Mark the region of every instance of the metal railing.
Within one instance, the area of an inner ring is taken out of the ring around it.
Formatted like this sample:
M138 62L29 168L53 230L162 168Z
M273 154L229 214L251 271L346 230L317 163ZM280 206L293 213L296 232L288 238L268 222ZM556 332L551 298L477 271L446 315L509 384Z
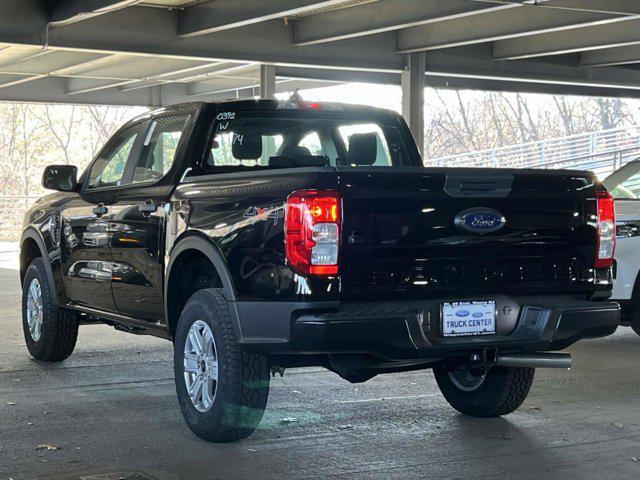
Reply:
M426 164L430 166L499 168L566 168L592 170L602 179L624 164L640 155L640 127L607 130L514 145L492 149L469 152L426 160Z
M0 196L0 240L14 240L20 237L24 214L31 207L38 197L26 196Z

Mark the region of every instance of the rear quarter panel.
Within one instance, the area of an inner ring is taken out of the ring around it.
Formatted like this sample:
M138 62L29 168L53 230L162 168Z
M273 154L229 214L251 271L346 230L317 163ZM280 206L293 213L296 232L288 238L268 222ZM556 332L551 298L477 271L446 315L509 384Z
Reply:
M284 208L288 195L294 191L304 189L335 189L337 180L336 172L331 168L300 168L298 169L264 170L252 172L213 174L188 179L177 187L172 198L167 231L168 253L186 235L195 233L207 236L217 248L227 262L238 301L263 300L299 301L306 300L336 300L339 293L339 278L305 278L298 275L285 263Z

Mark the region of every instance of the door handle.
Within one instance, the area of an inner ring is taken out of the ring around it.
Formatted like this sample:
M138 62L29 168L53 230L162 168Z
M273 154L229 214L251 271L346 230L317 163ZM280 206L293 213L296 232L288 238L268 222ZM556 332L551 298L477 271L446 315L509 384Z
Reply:
M158 204L152 201L149 200L143 204L139 205L139 211L146 217L150 216L153 213L157 212L158 208Z
M99 204L99 205L93 208L92 211L98 218L107 213L108 213L108 208L103 205L104 204Z

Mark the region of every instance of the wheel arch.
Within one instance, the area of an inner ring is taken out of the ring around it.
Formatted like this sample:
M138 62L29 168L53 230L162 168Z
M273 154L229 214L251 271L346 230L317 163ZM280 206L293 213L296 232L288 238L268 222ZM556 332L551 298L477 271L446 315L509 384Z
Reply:
M34 259L39 257L43 258L43 262L45 267L48 282L54 293L56 289L56 284L54 280L53 272L45 242L41 234L34 227L27 227L23 233L20 242L20 253L19 257L20 261L20 281L23 282L27 270L29 266ZM57 307L58 301L57 294L54 294L52 299Z
M212 276L208 278L211 286L220 288L224 291L225 297L228 300L236 328L239 328L235 306L236 296L231 274L223 255L211 240L199 233L194 232L187 234L178 240L171 251L165 272L164 293L164 303L165 317L169 334L173 337L182 308L188 299L189 295L181 295L178 288L178 283L185 264L189 262L207 261L213 268ZM193 285L194 290L190 294L202 288Z

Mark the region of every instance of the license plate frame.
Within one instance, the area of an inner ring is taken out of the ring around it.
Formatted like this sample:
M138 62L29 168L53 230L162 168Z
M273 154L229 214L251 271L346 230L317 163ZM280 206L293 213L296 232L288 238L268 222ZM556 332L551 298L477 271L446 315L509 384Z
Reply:
M445 302L441 304L441 331L443 337L467 337L488 336L496 334L496 300L475 300L473 301L459 301Z

